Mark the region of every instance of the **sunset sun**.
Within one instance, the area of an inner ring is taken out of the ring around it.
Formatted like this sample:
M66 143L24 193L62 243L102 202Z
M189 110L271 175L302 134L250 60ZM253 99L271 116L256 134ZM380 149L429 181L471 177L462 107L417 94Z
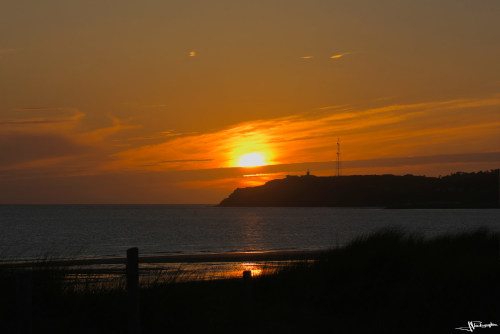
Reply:
M255 153L249 153L242 156L240 158L238 162L238 166L241 167L254 167L261 166L266 164L265 161L263 154L258 152L253 152Z

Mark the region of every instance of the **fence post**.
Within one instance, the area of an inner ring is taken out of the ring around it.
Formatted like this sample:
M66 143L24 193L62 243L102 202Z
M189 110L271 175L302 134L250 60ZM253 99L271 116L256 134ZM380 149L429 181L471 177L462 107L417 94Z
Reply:
M16 292L17 314L17 327L18 333L27 334L32 333L32 290L30 273L25 271L16 274Z
M126 274L127 276L127 291L129 306L129 334L140 334L140 319L139 296L139 287L138 252L138 248L131 248L127 250Z
M244 271L243 272L244 290L245 298L245 307L247 315L250 319L253 315L253 304L252 283L252 275L250 270L246 270Z

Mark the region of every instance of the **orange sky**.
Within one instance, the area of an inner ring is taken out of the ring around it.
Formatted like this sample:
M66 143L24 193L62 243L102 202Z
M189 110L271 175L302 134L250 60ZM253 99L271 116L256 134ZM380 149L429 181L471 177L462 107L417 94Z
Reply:
M442 175L457 171L476 171L500 167L500 3L496 0L470 1L334 1L118 1L6 1L0 4L0 116L0 203L217 203L237 187L254 185L288 174L303 174L308 168L315 175L333 175L337 137L341 142L344 174L379 173ZM257 152L268 166L256 168L238 168L242 155Z

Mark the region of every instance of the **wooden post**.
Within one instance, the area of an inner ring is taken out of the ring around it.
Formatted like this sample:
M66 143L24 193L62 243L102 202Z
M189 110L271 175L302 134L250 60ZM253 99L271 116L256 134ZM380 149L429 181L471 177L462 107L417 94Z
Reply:
M138 248L131 248L127 250L126 274L127 276L127 291L129 306L129 334L140 334L140 319L139 296L139 287L138 252Z
M18 333L27 334L32 333L32 295L31 278L29 272L24 271L17 274L16 277L16 293L17 315L17 327Z
M245 282L249 282L250 279L251 281L252 274L251 276L251 271L249 270L245 270L247 271L243 271L243 278Z
M244 292L245 298L244 303L245 301L245 307L248 319L253 317L253 304L252 283L252 275L250 270L245 270L244 272L243 270Z

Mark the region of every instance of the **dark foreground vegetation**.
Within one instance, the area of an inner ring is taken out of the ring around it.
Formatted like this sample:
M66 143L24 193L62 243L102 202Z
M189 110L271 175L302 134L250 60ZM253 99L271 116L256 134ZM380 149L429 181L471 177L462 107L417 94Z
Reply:
M320 207L324 206L341 207L375 207L398 208L499 208L499 169L486 172L457 173L442 177L432 177L408 175L401 176L393 175L361 175L318 177L312 175L290 176L284 179L272 180L261 186L242 188L237 189L219 204L219 206L277 206L286 207L303 206Z
M240 279L175 283L149 283L140 289L142 333L439 333L457 332L456 327L467 326L468 321L476 320L500 324L500 286L499 235L482 231L427 240L395 231L382 231L355 241L343 248L328 251L315 262L295 265L278 272L246 281ZM3 268L1 274L0 333L15 333L20 327L23 331L31 321L33 333L128 333L128 309L126 292L121 288L77 287L63 283L64 271L50 266L46 261L31 271L31 301L27 301L22 291L23 274ZM476 329L485 333L497 333L499 327ZM26 305L31 306L32 313L25 314Z

